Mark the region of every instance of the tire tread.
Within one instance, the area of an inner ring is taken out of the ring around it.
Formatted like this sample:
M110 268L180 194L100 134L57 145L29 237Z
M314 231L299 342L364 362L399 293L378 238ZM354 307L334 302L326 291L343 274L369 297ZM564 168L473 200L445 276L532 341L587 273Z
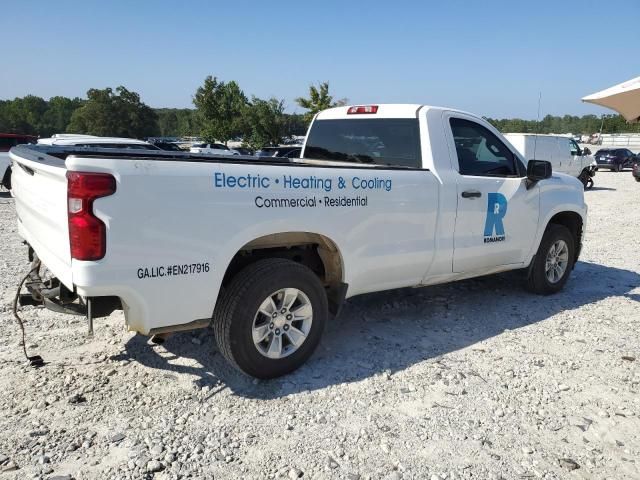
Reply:
M535 257L534 256L533 264L526 281L526 286L528 290L534 293L542 295L547 295L555 293L563 288L573 267L575 249L574 238L570 231L566 226L560 224L550 223L544 233ZM558 284L551 286L546 282L544 269L544 265L546 253L546 246L550 238L558 238L558 236L565 236L568 241L569 251L569 263L565 277Z
M296 268L306 274L312 271L307 267L287 259L277 258L270 258L257 261L249 265L236 274L226 288L222 290L214 312L213 325L214 333L219 350L228 362L240 371L244 371L238 363L232 352L231 327L234 317L234 313L245 294L256 282L275 271L285 268L292 269Z

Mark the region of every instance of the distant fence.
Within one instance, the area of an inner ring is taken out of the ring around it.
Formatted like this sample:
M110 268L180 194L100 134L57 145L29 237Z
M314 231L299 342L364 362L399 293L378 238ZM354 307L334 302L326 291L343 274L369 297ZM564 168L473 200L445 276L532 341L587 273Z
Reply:
M627 148L631 150L635 153L640 151L640 134L601 134L601 143L602 147L622 147Z

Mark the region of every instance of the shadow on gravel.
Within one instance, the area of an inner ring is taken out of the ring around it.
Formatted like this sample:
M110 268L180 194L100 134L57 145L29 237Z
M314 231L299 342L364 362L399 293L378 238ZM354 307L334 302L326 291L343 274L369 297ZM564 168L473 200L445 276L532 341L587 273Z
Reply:
M585 191L585 192L592 191L617 191L617 189L616 188L604 187L600 187L594 186L590 189Z
M12 198L11 195L12 194L8 191L0 191L0 199L5 198Z
M249 398L269 399L347 382L355 382L387 370L393 373L407 368L415 364L480 342L488 338L544 320L563 310L570 310L614 296L623 296L638 302L640 295L630 291L640 286L640 275L635 272L589 263L579 262L563 292L547 297L533 295L523 290L521 277L513 272L438 286L363 295L349 299L339 317L330 321L320 346L312 358L296 372L279 379L258 382L239 373L229 365L217 351L211 330L189 333L177 334L166 341L161 353L148 345L146 337L135 336L127 344L125 357L154 368L167 370L168 375L184 373L196 375L198 385L211 387L210 397L227 387L236 395ZM193 366L177 365L170 362L178 357L186 357Z

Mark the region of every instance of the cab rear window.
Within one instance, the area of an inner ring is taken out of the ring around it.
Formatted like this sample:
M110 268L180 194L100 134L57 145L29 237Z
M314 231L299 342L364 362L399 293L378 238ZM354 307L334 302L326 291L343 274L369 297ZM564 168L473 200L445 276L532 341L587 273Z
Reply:
M333 120L319 120L315 121L309 134L304 152L304 158L326 160L417 168L421 168L421 161L418 119L335 119Z

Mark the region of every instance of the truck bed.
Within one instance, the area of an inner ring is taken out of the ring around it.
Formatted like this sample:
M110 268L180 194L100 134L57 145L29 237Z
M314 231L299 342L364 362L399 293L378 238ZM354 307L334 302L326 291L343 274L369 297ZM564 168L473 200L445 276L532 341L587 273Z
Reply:
M118 296L122 301L129 328L145 333L157 328L211 318L218 291L231 260L250 242L284 232L302 236L309 232L327 238L350 262L343 273L351 295L420 283L434 251L440 185L434 175L426 169L367 164L280 158L206 155L186 153L21 145L10 152L14 163L13 188L20 232L42 261L67 288L83 297ZM116 193L92 202L93 214L106 225L106 256L96 261L71 260L67 205L67 171L106 173L116 178ZM270 185L241 183L248 178L270 178ZM351 186L354 180L369 182L366 189ZM190 301L171 300L187 294Z

